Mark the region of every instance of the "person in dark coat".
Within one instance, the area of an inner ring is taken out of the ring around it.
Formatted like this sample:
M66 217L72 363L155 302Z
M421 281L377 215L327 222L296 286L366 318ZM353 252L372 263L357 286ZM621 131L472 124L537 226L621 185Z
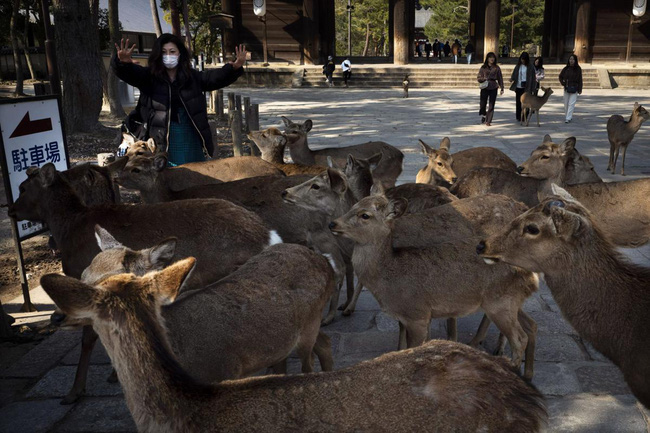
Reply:
M569 58L565 67L561 72L558 79L564 88L564 95L565 123L570 123L572 120L573 111L579 95L582 93L583 81L581 68L578 63L578 57L573 53Z
M432 49L432 46L428 39L425 44L425 48L426 56L427 60L429 60Z
M447 40L443 48L445 57L449 57L451 51L451 47L448 41Z
M331 87L333 86L333 75L335 68L334 59L333 61L333 56L328 56L328 60L327 61L323 67L323 73L326 77L326 80L330 88Z
M518 62L513 71L510 80L512 83L509 90L515 91L516 97L516 117L517 121L521 121L521 96L525 93L534 94L537 87L535 71L535 67L531 64L529 55L527 52L523 52L520 56Z
M157 148L167 152L170 165L176 165L205 160L206 156L213 156L214 150L207 115L206 101L203 92L219 89L235 82L243 73L243 67L246 57L246 51L243 45L236 47L236 59L219 69L212 69L201 72L191 69L189 54L182 40L177 36L170 34L163 34L155 42L148 60L148 68L135 63L131 56L136 44L129 47L129 40L122 40L119 46L115 44L117 51L111 62L117 77L140 90L137 113L132 113L141 119L142 127L138 134L138 139L152 138L156 144Z
M474 51L474 48L471 42L469 41L468 41L465 47L465 50L467 58L467 63L468 65L471 64L472 59Z

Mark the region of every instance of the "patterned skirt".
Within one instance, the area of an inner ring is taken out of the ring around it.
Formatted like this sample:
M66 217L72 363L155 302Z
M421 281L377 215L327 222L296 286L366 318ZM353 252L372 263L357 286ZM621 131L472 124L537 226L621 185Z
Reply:
M205 161L206 158L203 150L202 139L192 123L192 121L184 108L179 107L178 112L179 122L170 122L168 157L168 166L175 166L192 162Z

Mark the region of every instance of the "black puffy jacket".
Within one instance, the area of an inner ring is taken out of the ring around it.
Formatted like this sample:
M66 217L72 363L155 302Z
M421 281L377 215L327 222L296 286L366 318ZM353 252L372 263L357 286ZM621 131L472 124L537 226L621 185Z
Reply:
M159 148L168 149L168 135L171 89L170 81L160 79L150 73L150 69L133 63L122 63L115 54L111 62L117 76L125 82L140 89L139 110L149 138L153 138ZM203 72L192 70L192 77L185 77L179 72L176 79L181 80L179 93L182 102L202 140L205 151L212 157L214 150L207 115L206 101L203 92L215 90L229 85L236 81L243 73L242 67L235 70L231 64L227 64L219 69L210 69Z

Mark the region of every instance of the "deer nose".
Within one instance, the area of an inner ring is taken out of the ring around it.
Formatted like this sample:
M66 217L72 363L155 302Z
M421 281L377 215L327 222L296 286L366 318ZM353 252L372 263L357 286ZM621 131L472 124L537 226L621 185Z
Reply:
M55 325L61 325L64 321L66 317L67 316L63 313L56 312L51 315L51 323Z
M453 178L452 176L452 183L456 182L458 178L456 177L458 176L454 176Z
M517 173L521 174L523 172L524 168L523 166L518 166L516 170L517 172Z
M335 229L337 225L336 222L333 221L329 223L329 229L331 230Z
M284 199L286 197L288 193L287 190L283 190L281 194L281 195Z
M480 241L476 248L476 251L478 255L480 255L484 252L486 248L486 244L485 241Z

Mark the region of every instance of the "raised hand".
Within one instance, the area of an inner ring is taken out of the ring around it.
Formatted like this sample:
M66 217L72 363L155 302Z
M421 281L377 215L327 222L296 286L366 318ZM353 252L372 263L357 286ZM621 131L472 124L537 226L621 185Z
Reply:
M245 63L246 59L246 50L245 46L242 44L240 45L235 47L236 60L231 62L230 62L233 66L234 69L238 69L240 67Z
M121 39L119 47L116 42L115 47L117 50L117 55L120 62L125 63L138 63L133 60L131 55L136 46L135 42L129 49L129 39Z

